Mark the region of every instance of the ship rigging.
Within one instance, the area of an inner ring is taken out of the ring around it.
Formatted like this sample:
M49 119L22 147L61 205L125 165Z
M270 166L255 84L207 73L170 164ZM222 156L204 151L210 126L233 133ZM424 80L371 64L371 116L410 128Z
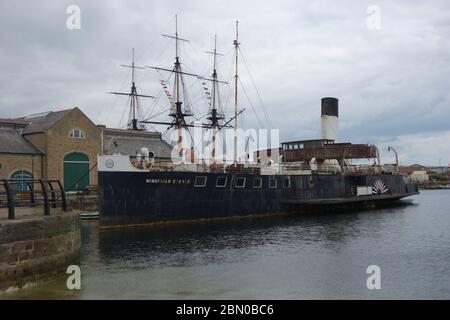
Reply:
M129 93L121 92L108 92L115 95L129 96L129 119L127 125L129 130L145 130L145 124L139 121L138 117L142 120L142 109L139 98L155 98L155 96L138 94L135 81L135 69L145 69L144 67L140 67L135 65L135 52L133 47L132 52L132 61L131 65L121 65L122 67L131 68L132 77L131 84L131 90Z
M190 40L180 36L177 15L175 15L175 34L162 34L163 37L174 40L175 48L175 60L172 68L161 66L135 66L134 48L131 65L120 65L131 69L131 92L109 92L113 95L129 96L129 117L127 125L128 130L147 130L146 125L163 125L167 126L165 133L172 129L176 129L176 137L173 141L173 145L181 158L187 157L193 160L196 146L190 128L197 127L208 130L208 140L202 142L202 150L207 146L212 146L209 155L202 155L203 160L211 159L214 165L220 159L226 163L230 161L235 167L238 162L238 140L237 136L238 124L238 117L247 109L239 108L238 87L240 85L260 124L261 123L253 105L250 100L238 74L239 58L243 57L240 48L238 25L238 20L235 24L235 38L233 42L233 62L232 89L227 92L231 95L226 99L222 99L219 91L220 85L228 85L227 81L219 80L218 63L218 58L225 56L217 51L217 35L214 35L214 49L205 52L213 56L212 71L209 76L202 76L190 71L186 72L182 66L180 48L182 43L190 43ZM143 116L140 98L148 98L155 99L155 106L159 99L151 95L138 94L135 79L135 74L138 69L149 69L156 70L161 77L160 82L164 92L169 102L168 115L171 119L169 121L154 119L166 110L148 118ZM204 116L196 118L193 109L193 104L189 98L187 89L188 77L200 82L207 100L208 110ZM234 128L234 133L232 158L220 158L221 153L219 143L223 128ZM223 102L226 106L233 93L232 116L228 120L225 116ZM169 89L168 81L173 82L173 90ZM186 140L190 138L191 146L190 151ZM201 117L209 120L205 123L200 122ZM169 73L168 78L163 77L161 73ZM249 72L245 60L242 61ZM188 121L193 117L196 121ZM249 73L251 80L253 81L251 74Z
M161 81L171 105L171 111L168 115L174 119L170 122L145 120L140 121L140 123L151 124L168 125L168 129L174 128L178 129L177 148L179 152L179 156L183 156L185 149L183 143L183 130L186 130L190 135L189 128L197 126L203 128L212 130L211 142L213 146L211 156L213 162L216 157L216 138L221 129L226 128L231 128L230 123L234 120L236 131L237 122L237 118L245 109L238 111L237 102L237 66L235 73L235 109L234 116L223 124L225 117L219 109L220 102L219 89L219 84L229 84L219 79L217 69L217 57L223 55L217 52L217 36L215 36L213 51L207 51L207 53L213 55L213 70L211 79L196 74L183 71L181 67L181 62L179 51L179 41L189 43L189 40L180 37L178 31L178 22L177 15L175 15L175 36L162 34L165 37L175 40L175 61L173 69L154 66L145 66L148 68L153 69L158 71L169 72L175 75L174 84L174 92L175 102L172 101L172 95L168 91L165 82ZM208 99L209 109L207 117L208 123L195 124L186 122L186 118L193 116L186 94L184 76L195 77L201 81ZM205 80L212 83L210 94L206 85ZM236 64L237 62L237 55L238 43L236 38L234 44L236 48Z

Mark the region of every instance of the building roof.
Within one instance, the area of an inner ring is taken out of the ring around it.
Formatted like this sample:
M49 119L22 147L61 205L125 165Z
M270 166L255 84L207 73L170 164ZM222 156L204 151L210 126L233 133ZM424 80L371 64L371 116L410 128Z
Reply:
M136 130L127 129L113 128L109 128L103 125L97 125L98 128L105 133L118 134L123 134L129 136L136 136L151 137L155 137L159 138L161 137L161 133L157 131Z
M18 127L24 127L28 125L28 122L25 121L20 119L14 119L0 118L0 125L5 126L3 125L8 125Z
M425 166L418 164L414 164L409 166L411 168L425 168Z
M22 136L21 135L20 131L12 127L0 126L0 153L25 154L44 154L40 150Z
M170 158L171 156L172 146L165 141L161 139L161 133L156 131L153 132L137 130L129 130L106 128L101 128L103 131L103 151L106 153L116 153L133 156L141 152L141 148L145 147L150 151L154 152L155 157L164 158Z
M282 144L289 144L306 143L323 142L334 142L334 140L332 139L310 139L308 140L296 140L292 141L282 142Z
M65 109L67 110L45 112L31 115L24 117L13 119L13 120L29 124L23 129L22 134L26 134L42 132L47 129L48 129L67 114L74 109Z

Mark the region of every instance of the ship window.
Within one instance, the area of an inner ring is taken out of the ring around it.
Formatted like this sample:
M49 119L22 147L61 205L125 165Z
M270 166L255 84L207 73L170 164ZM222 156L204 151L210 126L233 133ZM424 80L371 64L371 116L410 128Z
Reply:
M286 188L290 188L291 186L291 182L289 177L287 177L283 179L283 187Z
M277 181L275 177L271 177L269 180L269 188L277 188Z
M216 181L216 187L226 187L227 179L226 177L218 177Z
M261 188L262 184L262 178L257 177L259 178L254 178L253 183L253 187L256 188Z
M205 176L197 176L195 179L194 186L197 187L205 187L206 185L207 177Z
M78 129L73 129L70 133L70 137L73 138L77 139L81 139L85 138L84 132L82 130Z
M246 178L242 177L238 177L236 180L235 185L236 188L244 188L245 186Z

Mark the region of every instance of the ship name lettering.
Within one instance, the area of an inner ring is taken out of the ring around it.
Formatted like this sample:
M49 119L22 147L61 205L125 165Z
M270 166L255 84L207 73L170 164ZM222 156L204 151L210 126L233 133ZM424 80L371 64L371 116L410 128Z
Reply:
M160 183L163 184L189 184L191 180L187 179L146 179L146 183L156 184Z

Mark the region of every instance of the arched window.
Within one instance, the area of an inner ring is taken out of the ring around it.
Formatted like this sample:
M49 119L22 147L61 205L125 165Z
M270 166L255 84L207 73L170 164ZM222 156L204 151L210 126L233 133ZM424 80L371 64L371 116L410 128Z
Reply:
M85 138L85 136L84 132L80 129L73 129L70 133L70 137L76 139L81 139Z
M24 181L25 180L33 179L33 176L31 172L24 170L20 170L13 172L11 175L11 179ZM32 185L25 182L22 183L14 184L16 193L17 192L25 192L30 190L30 186Z

